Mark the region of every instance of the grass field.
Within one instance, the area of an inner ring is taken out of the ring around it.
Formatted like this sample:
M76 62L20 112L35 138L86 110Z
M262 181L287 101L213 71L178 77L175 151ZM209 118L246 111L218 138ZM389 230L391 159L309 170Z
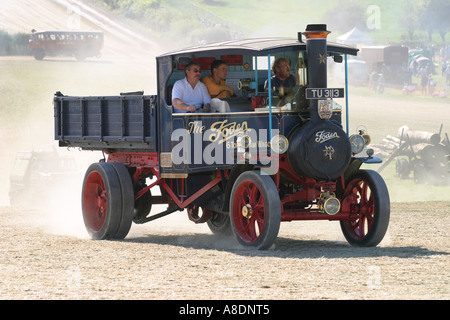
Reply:
M303 31L306 25L312 23L324 23L330 26L337 25L347 25L348 21L339 21L339 17L344 15L350 6L357 7L364 16L360 19L363 23L362 30L367 25L364 20L370 19L371 15L376 14L371 8L379 9L379 25L368 30L367 34L378 44L386 44L390 42L400 43L402 38L407 36L407 29L401 19L405 14L405 4L420 4L419 0L400 0L396 1L384 0L370 0L348 1L325 0L315 3L304 0L294 0L274 1L265 0L259 1L250 1L230 0L222 1L192 0L185 3L185 10L215 13L214 15L239 27L247 32L247 36L272 36L295 37L297 31ZM427 33L420 28L416 28L414 32L414 40L427 40ZM328 28L332 31L330 35L330 40L334 41L337 37L351 29L339 31ZM439 35L435 32L432 37L433 42L442 43Z
M22 119L35 111L39 113L51 107L53 95L56 91L71 95L116 95L121 92L143 90L148 94L155 93L155 78L152 71L155 63L150 61L145 65L123 61L115 62L102 59L102 60L93 59L80 63L73 59L47 59L43 61L36 61L30 57L11 58L5 57L0 62L0 107L1 121L10 122L11 119Z

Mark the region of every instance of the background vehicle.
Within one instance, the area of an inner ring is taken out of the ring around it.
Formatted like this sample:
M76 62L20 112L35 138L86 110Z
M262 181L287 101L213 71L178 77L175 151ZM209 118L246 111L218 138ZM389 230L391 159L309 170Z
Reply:
M406 82L407 78L405 74L408 66L408 47L402 46L369 46L361 48L361 59L366 62L368 74L376 73L377 74L383 74L387 83L398 84L402 85Z
M63 156L59 155L55 150L50 151L22 151L17 153L12 171L10 175L10 185L9 196L11 205L31 205L35 206L46 205L57 197L56 190L61 190L62 181L66 185L76 181L80 176L76 161L73 157Z
M46 56L73 56L78 60L83 60L88 57L100 57L101 55L100 51L103 47L104 37L103 32L99 31L48 31L36 32L33 30L30 36L29 47L36 60L41 60Z
M93 239L120 239L126 236L132 223L145 223L185 208L191 221L207 224L214 233L233 233L239 243L261 249L270 248L277 237L281 221L306 220L340 220L342 230L349 243L358 246L375 246L383 239L389 223L390 204L388 191L382 177L373 170L360 170L362 163L377 163L382 161L370 155L356 157L370 142L368 135L361 131L349 137L342 127L341 108L337 107L332 98L343 98L344 88L327 88L327 57L341 63L343 54L357 55L357 49L344 45L328 43L326 25L308 25L306 31L295 39L278 38L239 40L190 48L157 56L158 95L126 94L110 97L69 97L57 92L54 99L55 138L62 147L77 147L87 150L102 150L108 157L88 167L84 178L82 196L82 211L87 230ZM237 97L217 101L218 111L231 110L227 112L172 114L171 89L175 81L184 77L184 67L191 59L200 63L205 77L211 63L217 57L228 63L228 83L236 89ZM270 68L260 70L262 59L268 64L280 56L291 61L291 72L297 77L297 86L277 96L261 90L265 81L270 81ZM165 211L148 216L152 204L168 204ZM161 195L153 196L152 188L160 188ZM155 179L147 185L148 178Z
M376 171L381 172L391 161L396 160L396 176L402 179L409 179L411 172L415 183L421 184L426 183L430 183L436 185L450 185L450 141L448 133L442 131L443 125L442 123L438 133L410 130L407 126L403 126L398 129L398 136L396 137L389 135L379 144L373 146L374 151L380 158L385 158L385 162Z

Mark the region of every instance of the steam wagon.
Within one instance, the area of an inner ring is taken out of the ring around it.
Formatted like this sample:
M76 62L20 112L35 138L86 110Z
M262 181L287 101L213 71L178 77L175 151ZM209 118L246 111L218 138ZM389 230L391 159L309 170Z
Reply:
M92 239L123 239L133 223L140 224L186 209L189 219L196 223L207 223L213 233L233 235L241 245L264 249L271 247L278 235L281 221L322 220L339 221L345 238L353 246L376 246L383 238L388 228L390 209L388 190L381 176L376 171L360 169L362 164L382 162L367 148L370 138L364 130L351 135L343 129L342 107L334 101L345 96L344 88L327 88L327 61L346 62L347 55L357 55L357 49L345 45L328 42L326 25L310 25L294 39L276 38L237 40L199 46L157 56L157 95L145 95L141 92L109 96L84 97L66 96L57 91L54 98L55 138L61 147L75 147L87 150L101 150L105 157L87 169L82 188L82 212L86 228ZM214 59L224 60L228 67L227 83L235 89L236 96L211 101L211 112L174 113L171 96L174 82L185 77L184 68L189 61L197 61L205 77ZM290 62L290 72L296 77L296 86L276 92L264 91L264 83L272 89L270 63L281 56ZM150 209L156 204L163 204L161 213Z

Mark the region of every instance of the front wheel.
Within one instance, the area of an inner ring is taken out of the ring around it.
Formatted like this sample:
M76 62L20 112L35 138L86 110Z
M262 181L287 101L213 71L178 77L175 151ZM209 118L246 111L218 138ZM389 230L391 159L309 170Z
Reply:
M33 52L33 54L35 59L38 60L43 60L45 56L45 52L43 50L39 49L38 49Z
M268 249L274 242L278 234L281 220L281 206L277 188L270 176L261 174L259 171L246 171L239 175L234 184L231 193L230 206L231 210L230 214L232 230L238 242L245 246L255 247L259 249Z
M347 181L344 193L343 198L352 217L350 220L344 220L340 222L342 231L348 242L353 246L370 247L378 245L383 239L388 227L390 216L390 202L388 190L384 181L380 175L376 172L371 170L359 170L350 177Z
M81 61L80 62L85 60L87 56L86 55L85 53L81 51L77 51L76 53L75 51L75 57L77 61Z

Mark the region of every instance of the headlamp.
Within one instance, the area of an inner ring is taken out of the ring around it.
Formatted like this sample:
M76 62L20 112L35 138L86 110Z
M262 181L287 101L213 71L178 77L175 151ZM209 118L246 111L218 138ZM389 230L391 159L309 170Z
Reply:
M334 215L336 214L340 211L341 205L340 201L336 197L333 193L325 192L320 195L319 203L319 207L321 211L329 215Z
M350 136L349 141L350 139L351 149L353 154L357 154L363 151L365 145L365 141L363 137L361 135L357 134L354 134Z
M287 138L283 135L277 135L271 138L271 148L274 152L278 154L282 154L286 152L289 146L289 142Z

